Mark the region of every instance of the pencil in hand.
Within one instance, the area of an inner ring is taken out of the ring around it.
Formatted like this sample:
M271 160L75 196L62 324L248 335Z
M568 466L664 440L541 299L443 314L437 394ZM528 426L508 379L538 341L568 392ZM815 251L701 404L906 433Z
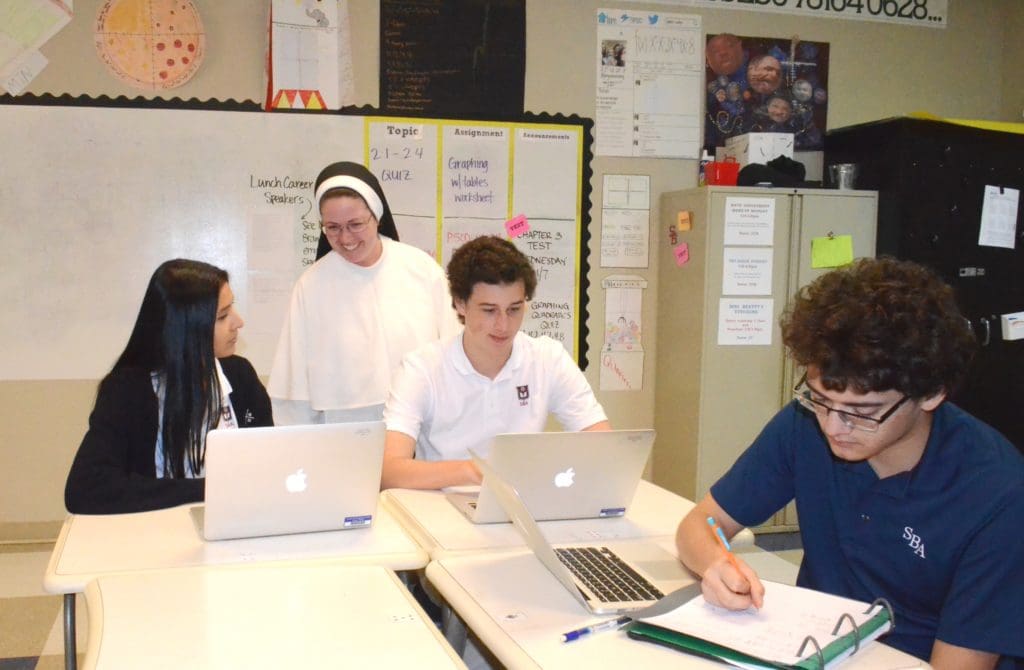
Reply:
M749 596L753 605L756 609L760 609L763 604L763 587L758 580L756 576L752 579L748 576L748 572L741 570L737 559L733 553L730 545L721 528L712 516L708 516L707 521L716 539L726 552L726 556L728 560L733 567L747 583L748 587L748 591L744 594Z
M731 546L725 536L720 526L718 526L713 516L707 516L707 522L711 528L715 537L726 552L727 558L736 570L739 571L739 566L734 555L731 550Z

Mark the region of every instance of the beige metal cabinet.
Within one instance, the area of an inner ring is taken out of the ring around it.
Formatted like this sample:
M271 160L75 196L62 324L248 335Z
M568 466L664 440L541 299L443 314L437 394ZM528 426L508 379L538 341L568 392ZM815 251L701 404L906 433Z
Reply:
M659 255L655 413L656 439L653 458L653 481L685 497L699 500L757 435L765 423L790 399L795 375L785 355L778 328L779 318L795 290L828 269L812 268L811 245L814 238L851 235L854 257L874 256L877 192L713 186L662 194L658 238ZM759 332L761 340L770 335L770 344L724 344L719 341L720 300L743 297L761 305L761 314L772 316L769 326ZM788 530L797 526L793 509L779 513L765 529ZM679 243L688 244L689 261L679 266L673 244L669 244L667 228L675 228ZM735 260L749 250L760 262L741 283L735 280L748 266ZM689 212L691 230L678 231L679 212ZM728 291L724 271L729 270Z

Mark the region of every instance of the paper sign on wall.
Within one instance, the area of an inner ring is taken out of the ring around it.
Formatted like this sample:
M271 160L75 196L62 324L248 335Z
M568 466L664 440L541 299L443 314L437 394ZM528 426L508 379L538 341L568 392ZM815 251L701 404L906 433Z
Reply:
M47 59L37 50L72 20L73 13L72 2L68 0L0 0L0 84L8 93L18 95L46 65Z
M20 95L33 80L48 64L48 60L38 51L30 51L11 61L6 67L0 69L0 86L13 95Z
M727 295L772 295L772 271L773 251L772 247L726 247L723 251L723 279L722 294Z
M613 156L698 158L699 154L703 76L703 48L700 16L627 9L597 9L597 35L594 56L596 72L596 95L595 156Z
M601 239L601 267L614 267L646 268L649 264L650 223L649 210L650 196L649 175L605 175L603 186L602 230Z
M726 202L724 227L724 245L752 245L769 246L773 244L774 232L775 198L739 197L727 197Z
M772 341L773 319L773 299L749 299L721 298L719 309L718 345L770 345Z
M515 238L529 232L530 228L526 215L520 214L505 222L505 228L507 233L510 237Z
M649 264L649 239L650 219L649 210L612 209L606 207L602 212L601 267L647 268Z
M265 105L269 109L337 109L354 101L354 75L352 69L352 46L347 2L310 0L272 0L271 5L269 83Z
M852 236L848 235L831 236L812 238L811 251L812 269L840 267L852 263L854 257Z
M682 242L673 248L673 253L677 266L681 267L690 261L688 243Z
M605 291L605 334L601 357L600 390L641 390L643 382L642 310L643 292L648 282L640 276L628 275L613 275L602 280L602 287Z
M986 185L979 234L978 246L990 246L1007 248L1011 249L1015 248L1016 223L1018 211L1019 195L1019 190L1010 188Z

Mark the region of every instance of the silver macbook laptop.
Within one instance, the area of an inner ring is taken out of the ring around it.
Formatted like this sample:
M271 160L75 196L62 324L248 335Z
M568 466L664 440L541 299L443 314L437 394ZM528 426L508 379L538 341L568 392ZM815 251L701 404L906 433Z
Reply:
M376 511L381 475L385 429L383 421L214 430L207 434L205 462L206 478L205 505L191 509L205 539L213 540L369 527Z
M615 614L632 612L649 607L666 595L691 584L696 580L674 556L651 542L637 541L608 542L553 546L548 542L516 489L501 478L488 463L474 455L474 460L490 483L496 498L535 555L559 582L587 609L596 614Z
M488 464L513 486L527 503L536 520L552 520L622 516L631 502L650 454L655 434L651 429L575 432L510 433L496 435L489 446ZM508 522L508 517L492 492L488 479L485 475L479 492L448 492L447 498L474 523Z

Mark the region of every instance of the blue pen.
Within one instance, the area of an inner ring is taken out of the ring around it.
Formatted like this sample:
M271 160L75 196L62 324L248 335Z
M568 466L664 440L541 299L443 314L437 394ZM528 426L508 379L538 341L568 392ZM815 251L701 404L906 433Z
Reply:
M568 632L563 634L563 642L570 642L585 636L606 631L617 630L633 620L628 616L621 616L615 619L608 620Z

